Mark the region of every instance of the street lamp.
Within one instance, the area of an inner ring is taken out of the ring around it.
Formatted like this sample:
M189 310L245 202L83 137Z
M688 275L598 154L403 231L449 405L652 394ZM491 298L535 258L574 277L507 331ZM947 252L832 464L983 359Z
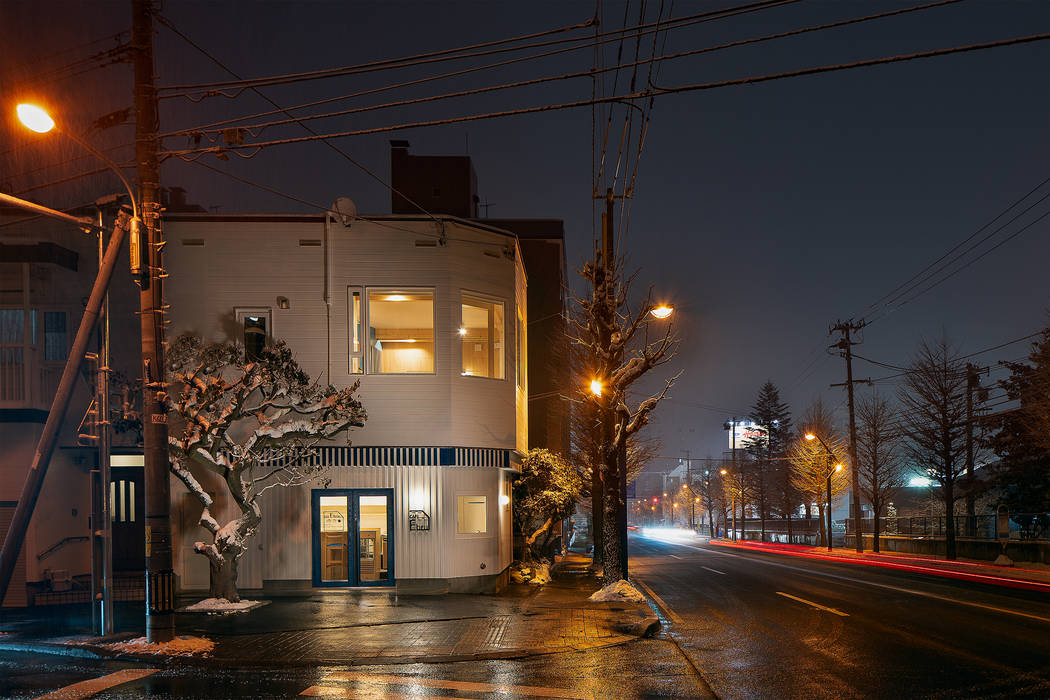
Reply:
M145 97L140 101L137 93L138 135L137 154L141 192L150 226L146 226L140 217L139 205L131 186L118 165L98 150L69 131L58 129L54 119L40 106L24 103L16 107L19 118L27 127L39 133L59 130L105 163L117 176L125 187L132 206L132 217L128 231L131 272L140 288L140 312L143 377L143 429L144 473L146 489L145 527L148 545L146 549L146 631L149 642L173 640L174 579L171 550L168 481L167 428L162 396L164 369L163 327L160 317L164 312L160 279L163 275L161 257L162 242L157 241L153 231L153 222L158 215L157 193L159 177L156 167L155 146L145 145L143 134L149 135L149 129L142 127L155 116L155 103L151 106ZM147 62L152 72L151 43L147 51L138 51L135 63L137 80ZM149 12L140 13L137 9L131 36L142 33L141 19L145 17L148 23Z
M674 310L672 306L665 304L660 304L649 311L655 318L663 320L671 316Z
M592 394L596 397L600 398L602 396L602 392L603 386L600 380L595 379L590 382L590 390Z
M829 552L832 551L832 536L831 532L832 520L831 512L832 506L832 490L831 478L833 472L829 470L826 483L828 503L826 520L827 522L827 548ZM805 438L808 442L817 439L831 457L832 461L838 462L833 452L820 437L812 433L806 433ZM835 463L834 472L838 472L842 470L843 466L841 463ZM859 538L859 529L857 535Z

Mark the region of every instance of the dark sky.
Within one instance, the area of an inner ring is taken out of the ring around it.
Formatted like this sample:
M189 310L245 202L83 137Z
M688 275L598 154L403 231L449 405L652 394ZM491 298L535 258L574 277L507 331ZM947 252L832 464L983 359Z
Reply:
M749 409L762 382L774 380L797 415L815 396L842 405L843 361L825 353L830 322L869 312L868 306L962 241L1050 176L1050 41L935 58L656 98L641 158L625 241L630 266L641 268L637 282L676 304L682 347L672 369L685 372L657 419L665 455L718 456L727 445L721 422ZM389 2L233 3L167 2L162 12L177 28L241 75L252 77L350 65L488 41L586 21L595 13L592 3ZM415 154L471 154L478 174L481 199L493 217L564 218L570 267L576 268L592 246L592 111L581 109L340 139L334 143L384 180L389 177L389 138L408 139ZM857 353L895 366L907 363L920 339L946 336L964 355L1032 333L1046 324L1050 302L1050 220L1045 218L935 288L866 327ZM1050 3L967 0L951 6L666 62L653 81L665 88L993 41L1050 31ZM114 44L82 44L129 28L129 3L26 3L8 0L0 8L4 47L0 92L7 101L32 84L82 132L99 115L131 105L130 69L121 64L44 84L41 75ZM321 206L348 195L364 214L389 212L389 193L380 184L320 142L265 149L249 160L204 161ZM673 30L660 38L657 52L672 53L919 4L915 2L826 2L808 1ZM591 80L577 79L451 101L396 108L310 122L317 131L339 131L584 99L591 95ZM28 139L7 124L0 147L0 190L17 191L94 168L73 145L48 138ZM183 185L193 200L222 212L307 211L309 207L247 187L192 164L168 160L163 169L164 185ZM592 66L593 51L586 50L329 105L336 109L585 70ZM496 56L268 88L265 93L284 105L331 97L489 61ZM158 85L222 81L229 76L168 29L157 26ZM262 99L248 92L234 99L163 100L161 131L171 131L270 109ZM118 185L102 174L28 192L25 196L52 205L75 205ZM967 263L1050 209L1044 201L948 269ZM732 5L724 2L663 3L663 16L681 16ZM105 147L132 143L132 127L120 126L90 135ZM984 365L1026 354L1022 342L973 358ZM604 30L623 26L624 4L603 2ZM614 163L625 107L616 107L608 157ZM855 377L883 377L895 371L856 361ZM265 129L263 140L304 135L300 126ZM655 20L661 3L645 5L647 21ZM980 235L991 232L1021 211L1018 207ZM164 142L170 148L188 147L181 136ZM640 6L631 2L628 23L636 23ZM1044 185L1024 207L1050 192ZM625 150L633 169L636 143ZM126 146L112 155L130 161ZM27 174L49 162L60 165Z

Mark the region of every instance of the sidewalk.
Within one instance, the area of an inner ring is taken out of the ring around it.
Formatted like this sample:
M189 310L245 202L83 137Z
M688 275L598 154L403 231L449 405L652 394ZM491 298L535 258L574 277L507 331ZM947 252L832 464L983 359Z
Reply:
M982 583L1050 592L1050 567L1040 564L1021 562L1012 567L997 566L991 563L968 560L948 560L927 555L900 553L876 553L869 551L858 554L854 549L838 548L829 551L824 547L743 541L733 542L729 540L711 539L711 545L750 550L863 565L885 567Z
M318 591L302 596L269 598L269 604L243 614L219 615L176 613L176 628L180 636L204 637L215 643L211 653L196 661L231 666L292 666L433 663L470 660L523 657L617 645L650 633L658 621L645 604L591 603L586 599L598 586L593 576L581 575L581 561L564 561L560 574L548 586L511 586L501 595L400 596L386 590ZM31 608L20 616L6 613L0 626L0 649L17 649L74 655L158 660L156 654L120 653L105 645L143 635L141 626L106 640L57 628L55 617ZM122 617L129 620L136 613L126 609ZM76 621L66 615L64 622Z

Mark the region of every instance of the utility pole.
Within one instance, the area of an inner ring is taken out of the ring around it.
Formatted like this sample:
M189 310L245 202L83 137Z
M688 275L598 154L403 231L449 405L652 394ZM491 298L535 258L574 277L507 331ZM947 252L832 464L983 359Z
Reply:
M95 392L95 406L98 435L98 469L93 471L93 502L91 523L92 551L92 612L93 630L100 635L112 634L114 630L112 590L112 537L111 504L108 495L110 479L111 427L109 401L110 349L110 317L109 294L107 289L102 308L101 335L97 357L97 368ZM104 256L105 240L103 229L103 213L100 205L98 212L97 244L99 273L101 274Z
M174 640L174 583L171 536L165 381L163 303L161 279L164 275L162 261L163 242L160 226L157 96L154 81L152 0L132 0L131 44L134 72L134 101L136 120L136 156L141 214L147 234L143 256L146 266L139 276L143 394L142 418L144 445L146 586L146 630L149 643Z
M849 450L852 487L852 501L853 517L855 528L856 552L863 553L863 545L860 526L861 515L859 475L859 466L857 462L855 410L854 405L854 392L853 388L855 383L865 383L871 385L871 379L854 380L852 373L852 357L851 348L855 343L851 341L850 335L852 331L858 331L868 325L864 320L858 322L838 320L828 333L840 332L843 337L832 347L840 349L846 361L847 378L845 384L847 390L849 419ZM828 538L830 546L831 533L829 525ZM844 385L840 383L831 385L832 387Z
M966 366L967 379L966 412L966 502L967 521L966 531L969 536L973 536L976 532L975 507L975 500L973 492L973 477L975 457L974 422L974 393L979 387L979 370L977 366L968 362Z

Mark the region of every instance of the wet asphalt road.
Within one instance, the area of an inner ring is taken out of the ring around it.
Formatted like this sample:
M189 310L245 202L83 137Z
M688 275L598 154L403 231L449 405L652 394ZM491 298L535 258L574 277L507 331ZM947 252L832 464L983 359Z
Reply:
M1050 698L1050 602L1043 594L882 569L723 548L698 541L686 544L632 538L632 576L658 596L666 628L655 638L597 650L546 655L527 659L431 664L280 669L217 669L190 665L150 666L146 665L0 651L0 697L31 698L80 682L139 670L156 671L93 695L102 698L277 698L307 695L356 698L456 697L701 698Z
M821 561L721 547L700 541L684 544L636 537L632 542L632 576L649 586L662 600L671 623L664 632L688 654L719 698L1050 698L1050 601L1044 593L907 573L896 570Z

